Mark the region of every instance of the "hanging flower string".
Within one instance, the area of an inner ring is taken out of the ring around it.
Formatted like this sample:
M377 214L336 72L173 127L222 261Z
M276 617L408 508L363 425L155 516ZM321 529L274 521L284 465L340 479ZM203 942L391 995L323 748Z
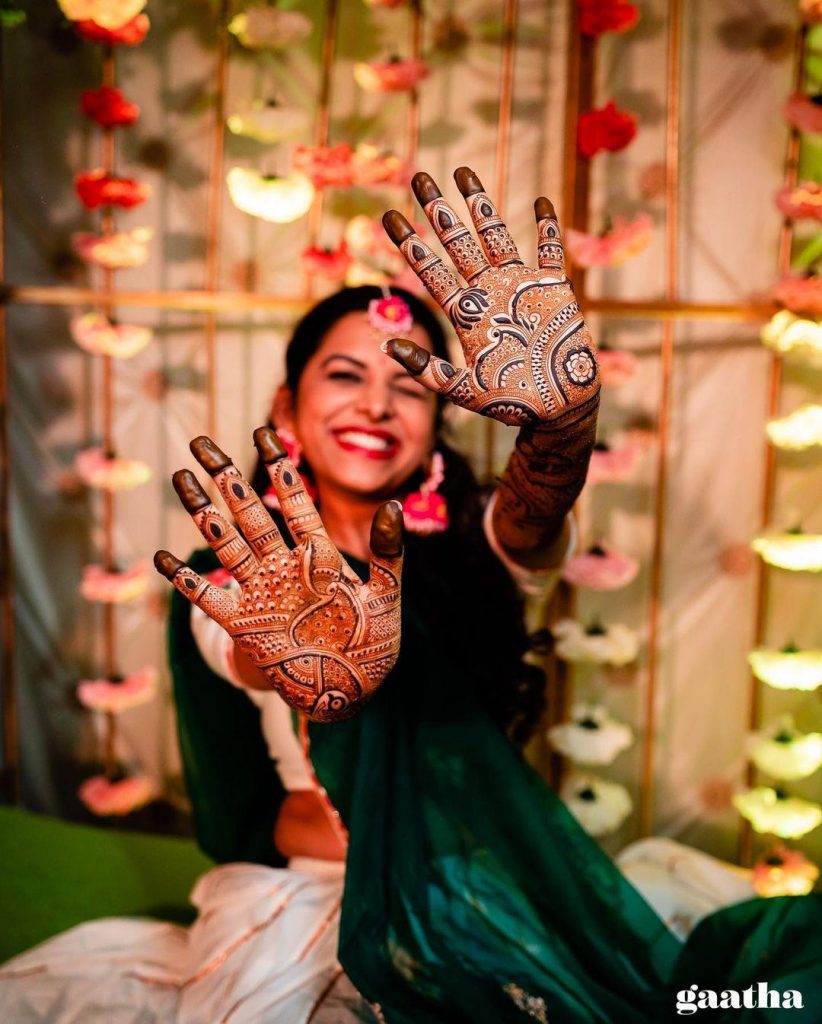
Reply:
M86 600L103 603L106 627L106 658L109 677L82 681L77 688L81 704L105 714L104 774L86 780L77 792L82 802L96 815L124 815L156 797L154 782L141 774L125 778L116 760L117 734L116 713L153 698L156 690L156 672L150 666L122 679L114 675L114 605L137 599L147 592L148 570L142 563L122 572L113 564L85 567L80 592ZM104 165L78 173L74 183L77 196L86 209L102 211L102 231L77 233L71 240L76 253L90 264L103 269L105 290L111 287L112 273L121 268L141 266L147 259L151 231L140 227L127 231L116 231L113 209L128 210L147 201L151 191L145 183L114 173L112 131L134 124L141 111L109 81L97 88L84 91L80 100L80 111L104 132ZM71 335L81 348L104 359L107 373L105 445L78 453L75 471L88 486L104 491L106 563L113 562L113 492L138 486L150 477L149 466L106 449L112 446L111 358L134 358L150 342L152 335L147 328L115 322L108 302L103 310L87 312L71 320ZM149 29L149 20L143 10L147 0L57 0L81 37L109 48L105 78L113 75L113 47L141 43Z

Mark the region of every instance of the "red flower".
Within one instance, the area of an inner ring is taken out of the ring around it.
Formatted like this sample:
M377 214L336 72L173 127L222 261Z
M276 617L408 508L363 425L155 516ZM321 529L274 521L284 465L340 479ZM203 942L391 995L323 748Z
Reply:
M144 14L140 14L118 28L113 30L104 28L91 20L73 21L76 32L83 38L89 41L109 45L116 45L120 44L130 46L136 45L143 41L150 27L149 18Z
M626 32L636 25L639 19L639 10L635 5L624 0L578 0L578 23L580 32L585 35L596 37L608 32Z
M344 280L350 266L352 258L344 239L335 249L330 249L318 247L307 247L301 254L301 261L304 269L309 273L339 282Z
M316 188L331 187L343 187L352 185L354 181L353 158L353 149L347 142L329 146L320 146L300 145L295 148L292 155L292 167L305 174Z
M75 179L75 188L82 203L89 209L115 205L124 208L129 208L139 205L147 199L150 191L149 186L130 178L122 178L107 174L104 169L100 168L92 171L78 174Z
M98 88L84 91L81 97L81 108L83 113L103 128L111 128L119 126L127 126L133 124L139 115L140 109L137 105L126 101L119 89L106 86L102 86Z
M592 110L580 115L578 122L577 141L578 150L582 155L590 158L600 151L616 152L628 146L637 134L637 120L631 113L620 111L612 101L601 108Z

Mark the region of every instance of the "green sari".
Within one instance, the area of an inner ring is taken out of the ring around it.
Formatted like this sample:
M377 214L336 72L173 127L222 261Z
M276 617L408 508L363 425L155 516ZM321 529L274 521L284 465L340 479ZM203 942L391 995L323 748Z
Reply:
M342 724L309 726L313 767L350 832L338 958L354 984L394 1024L504 1024L534 1020L562 1024L655 1024L676 1018L676 991L695 984L702 988L742 990L764 980L772 990L799 989L813 1016L799 1018L822 1022L822 895L746 901L703 919L683 946L513 747L474 699L457 642L472 635L405 603L401 659L380 691L362 712ZM224 833L219 842L224 854L245 857L265 839L259 822L272 823L271 763L246 734L232 736L233 755L217 757L198 736L227 729L224 720L207 729L203 720L222 713L212 691L217 680L201 661L198 668L186 639L189 604L177 594L172 619L172 656L184 757L199 833L203 820ZM741 1022L782 1020L789 1010L714 1010L713 1019ZM199 776L201 765L215 763L224 776L210 793L213 780ZM203 678L210 684L207 703L196 698ZM232 787L247 784L251 792L234 790L238 812L232 810ZM189 656L184 667L176 654L182 645ZM222 693L244 696L222 682ZM363 577L367 567L349 560ZM214 856L215 837L204 848Z

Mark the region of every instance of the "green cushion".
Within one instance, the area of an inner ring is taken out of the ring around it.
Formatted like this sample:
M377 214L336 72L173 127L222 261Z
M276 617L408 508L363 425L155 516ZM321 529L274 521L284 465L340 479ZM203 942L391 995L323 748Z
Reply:
M192 841L71 824L12 808L0 808L0 962L78 923L95 918L111 916L147 916L188 924L195 913L187 898L197 877L214 865Z

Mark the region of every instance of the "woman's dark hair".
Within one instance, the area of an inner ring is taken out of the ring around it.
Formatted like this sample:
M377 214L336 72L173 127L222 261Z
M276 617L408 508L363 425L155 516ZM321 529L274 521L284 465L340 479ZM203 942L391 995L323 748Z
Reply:
M524 743L535 729L545 705L545 680L542 672L522 659L532 645L523 623L523 601L509 574L489 548L481 524L485 496L467 460L444 440L441 416L437 414L437 448L444 458L445 476L439 491L447 502L450 526L446 533L427 536L406 533L406 556L403 573L403 592L410 607L425 609L425 618L441 628L444 623L457 634L474 638L491 638L491 642L464 645L461 652L463 669L470 674L475 695L500 727L518 744ZM296 325L286 351L286 384L295 396L303 370L331 328L348 313L367 311L370 300L382 298L382 290L372 285L343 289L316 304ZM409 304L415 323L427 332L434 355L449 359L446 337L439 319L422 300L401 288L390 289ZM251 483L260 494L270 485L266 469L259 461ZM406 494L417 490L425 477L420 470L406 482ZM453 582L458 581L459 592L455 594Z

